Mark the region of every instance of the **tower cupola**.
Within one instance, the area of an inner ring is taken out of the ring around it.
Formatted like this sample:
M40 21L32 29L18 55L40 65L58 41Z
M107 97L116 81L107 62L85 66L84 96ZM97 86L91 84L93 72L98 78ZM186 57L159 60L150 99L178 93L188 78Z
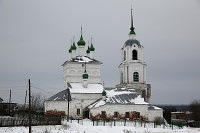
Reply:
M85 44L86 44L84 40L83 41L82 30L82 26L81 29L81 34L80 39L77 43L78 46L78 50L79 56L83 56L84 54Z

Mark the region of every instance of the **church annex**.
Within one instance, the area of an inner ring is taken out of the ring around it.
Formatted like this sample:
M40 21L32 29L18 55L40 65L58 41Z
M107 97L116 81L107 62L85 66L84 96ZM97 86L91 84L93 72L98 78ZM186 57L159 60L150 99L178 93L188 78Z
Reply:
M86 45L82 33L82 28L80 39L77 43L73 42L68 52L69 52L70 56L69 60L65 61L63 65L64 77L64 90L52 96L47 100L45 102L45 112L50 111L64 111L67 116L68 114L68 105L69 105L69 116L75 118L99 118L132 119L143 119L153 121L158 117L163 118L163 109L150 105L151 85L146 83L146 65L143 58L143 47L137 39L136 41L136 34L133 26L133 22L132 9L131 11L131 26L129 35L129 39L126 41L121 50L121 62L119 66L120 72L120 83L115 86L115 89L105 89L101 80L100 66L102 63L94 58L95 48L91 39L91 43ZM71 99L69 103L68 103L67 99Z

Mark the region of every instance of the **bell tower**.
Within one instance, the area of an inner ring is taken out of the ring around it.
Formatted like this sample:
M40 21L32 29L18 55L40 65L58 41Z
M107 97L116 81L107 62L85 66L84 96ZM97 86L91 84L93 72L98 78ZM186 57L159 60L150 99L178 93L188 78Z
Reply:
M132 8L131 10L131 26L129 36L129 38L125 43L121 49L121 62L119 66L120 72L120 84L116 85L116 88L122 88L135 89L137 93L138 93L144 98L146 102L150 102L151 88L150 84L147 84L146 81L146 65L143 58L143 48L144 48L136 38L136 34L134 30L133 21Z

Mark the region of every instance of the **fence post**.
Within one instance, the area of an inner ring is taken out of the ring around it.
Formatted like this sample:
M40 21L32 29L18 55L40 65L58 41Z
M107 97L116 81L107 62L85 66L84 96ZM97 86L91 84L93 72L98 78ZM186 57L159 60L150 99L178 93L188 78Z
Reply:
M144 123L144 129L146 125L146 120Z
M104 119L103 124L105 127L105 121Z
M115 119L114 121L114 126L116 126Z
M141 123L141 128L142 126L142 121L140 121Z
M94 119L93 121L93 127L94 125Z
M172 124L172 131L173 129L173 122Z
M98 119L97 121L97 127L98 125Z
M126 120L125 118L124 125L125 127L126 125Z

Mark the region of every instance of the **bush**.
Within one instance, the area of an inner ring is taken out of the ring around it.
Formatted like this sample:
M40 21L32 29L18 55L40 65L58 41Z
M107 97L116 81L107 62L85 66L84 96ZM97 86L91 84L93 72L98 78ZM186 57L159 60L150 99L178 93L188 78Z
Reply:
M65 112L63 111L52 110L48 110L46 113L46 115L57 116L66 116Z

